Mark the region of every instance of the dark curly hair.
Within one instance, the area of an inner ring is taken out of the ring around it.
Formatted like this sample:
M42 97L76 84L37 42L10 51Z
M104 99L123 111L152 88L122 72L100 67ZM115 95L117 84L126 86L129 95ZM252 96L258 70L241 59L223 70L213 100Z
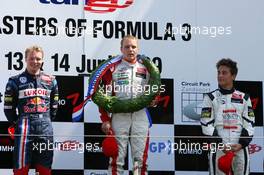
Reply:
M224 58L220 60L219 60L216 65L216 67L218 70L220 66L225 66L231 69L230 70L230 71L232 75L237 75L238 71L237 64L238 63L234 61L229 58Z

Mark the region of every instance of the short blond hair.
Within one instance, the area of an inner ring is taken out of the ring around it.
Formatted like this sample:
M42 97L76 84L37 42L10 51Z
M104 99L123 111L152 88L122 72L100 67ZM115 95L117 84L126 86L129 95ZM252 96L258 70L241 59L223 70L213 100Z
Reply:
M122 39L120 45L121 43L121 49L123 47L123 43L125 39L133 39L137 41L138 41L138 38L132 35L125 35Z
M44 56L44 52L42 48L42 47L36 45L32 45L34 46L31 46L27 48L26 47L25 54L26 59L30 53L34 51L39 52L43 53L42 54L42 59Z

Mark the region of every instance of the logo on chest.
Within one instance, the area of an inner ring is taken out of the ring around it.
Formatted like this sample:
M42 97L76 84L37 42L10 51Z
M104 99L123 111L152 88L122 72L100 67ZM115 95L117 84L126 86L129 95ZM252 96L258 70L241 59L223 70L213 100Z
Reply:
M239 94L233 93L231 98L231 102L234 103L243 103L243 98L241 94Z
M136 77L143 78L141 79L146 79L146 76L147 72L146 68L137 68L136 73Z

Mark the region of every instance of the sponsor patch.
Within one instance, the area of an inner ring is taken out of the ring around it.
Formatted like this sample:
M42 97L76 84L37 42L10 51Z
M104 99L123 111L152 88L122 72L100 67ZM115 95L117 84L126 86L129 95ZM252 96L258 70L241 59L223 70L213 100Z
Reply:
M224 112L222 113L236 113L236 109L226 109L222 111Z
M233 93L231 98L231 102L234 103L243 103L243 98L241 94L239 94Z
M8 103L8 102L12 102L13 101L13 97L7 96L5 96L4 101Z
M20 82L24 84L25 83L27 82L27 78L23 76L24 77L20 77L19 80Z
M121 80L117 81L117 84L120 85L128 85L129 83L129 81L127 80Z
M147 72L146 68L137 68L137 72L139 73L146 74Z
M136 72L136 77L143 78L141 79L146 79L146 74L142 73Z
M11 106L4 106L4 109L13 109L13 107Z
M6 89L6 91L10 91L11 90L11 86L7 86Z
M47 90L42 88L39 88L35 89L30 89L20 90L19 93L19 98L35 97L36 96L45 97L50 95L50 90Z
M54 95L54 100L57 101L59 100L59 96L57 94L55 97Z
M52 81L51 77L46 75L42 75L41 78L43 81L49 85L50 85Z
M231 98L231 102L234 103L238 103L243 104L243 99Z
M254 112L252 108L253 107L248 107L248 116L251 117L255 117Z
M240 94L233 93L231 98L238 99L242 99L242 95Z
M202 108L201 114L201 118L211 118L211 114L212 108L206 107L207 108Z

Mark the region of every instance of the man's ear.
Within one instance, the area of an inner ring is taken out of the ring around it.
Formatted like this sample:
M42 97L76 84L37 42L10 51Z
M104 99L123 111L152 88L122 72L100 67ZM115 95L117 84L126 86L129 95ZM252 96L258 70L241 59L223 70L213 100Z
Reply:
M237 75L235 73L233 76L232 74L233 80L235 80Z
M40 69L42 71L43 71L43 67L44 63L43 61Z

